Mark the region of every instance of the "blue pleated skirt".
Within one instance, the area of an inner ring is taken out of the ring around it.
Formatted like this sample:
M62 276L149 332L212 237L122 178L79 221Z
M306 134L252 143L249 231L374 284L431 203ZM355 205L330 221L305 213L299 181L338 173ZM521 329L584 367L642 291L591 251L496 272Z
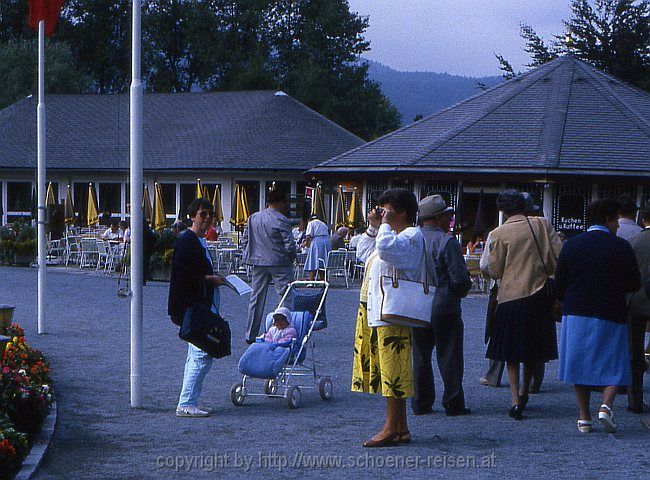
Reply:
M570 315L563 316L560 338L558 379L567 383L588 386L622 386L631 384L631 369L628 342L628 325L595 318Z
M305 271L314 271L319 269L319 259L322 259L326 266L329 251L331 250L331 244L328 236L317 236L312 239L310 246L307 252L307 256L304 268ZM320 266L322 267L322 262Z

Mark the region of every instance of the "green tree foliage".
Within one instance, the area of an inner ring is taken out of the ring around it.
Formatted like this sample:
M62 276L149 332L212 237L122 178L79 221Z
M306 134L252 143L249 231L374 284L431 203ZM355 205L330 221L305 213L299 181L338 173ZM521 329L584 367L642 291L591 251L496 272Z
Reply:
M526 42L525 50L531 57L531 62L527 66L533 68L544 64L560 55L568 53L605 71L643 89L650 90L650 1L620 0L571 0L571 18L565 22L566 35L555 35L552 43L546 43L528 24L522 24L520 33ZM503 57L496 55L505 78L511 78L516 75L511 65Z
M368 24L366 19L350 13L347 0L144 0L142 16L143 28L143 78L148 92L173 92L266 89L280 89L347 129L366 139L372 139L399 127L400 117L398 111L383 94L379 84L368 79L368 67L359 58L370 46L363 36ZM120 93L128 90L130 74L130 36L131 0L67 0L54 39L69 45L73 66L91 79L91 90L98 93ZM0 42L34 37L26 26L27 9L25 0L2 0L0 11ZM86 86L82 83L70 83L67 91L73 93ZM0 77L0 89L4 85Z
M0 108L4 108L17 100L37 91L37 39L10 41L0 44L0 95ZM47 93L63 93L89 91L90 83L89 78L77 70L72 59L71 51L67 44L59 42L47 42L46 69L46 80L45 87Z

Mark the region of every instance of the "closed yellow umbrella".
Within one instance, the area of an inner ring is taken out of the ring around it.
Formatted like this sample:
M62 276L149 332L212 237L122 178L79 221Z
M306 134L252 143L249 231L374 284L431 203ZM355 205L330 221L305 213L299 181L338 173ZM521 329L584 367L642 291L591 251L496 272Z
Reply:
M323 222L327 223L325 213L324 203L321 186L317 185L316 189L314 192L312 200L311 213L312 216L316 216Z
M46 206L49 206L57 204L56 203L54 192L52 185L52 182L49 182L46 195Z
M222 203L221 190L220 185L216 185L214 195L212 201L216 220L217 224L219 224L224 221Z
M345 208L343 191L341 186L339 186L337 194L335 214L334 221L334 227L337 228L344 226L348 224Z
M163 203L162 187L157 182L155 185L154 199L153 216L153 228L158 231L163 230L166 226L166 216Z
M240 184L236 184L233 201L232 211L234 214L231 218L230 222L237 231L242 231L246 225L249 215L248 204L245 189Z
M153 212L148 186L145 185L143 195L143 201L142 206L145 220L149 225L152 222Z
M363 224L363 219L361 215L361 209L359 203L358 190L354 188L350 205L350 210L349 208L347 227L356 229Z
M74 224L75 218L75 214L74 207L70 185L67 185L67 189L66 198L64 204L64 221L66 225L70 226Z
M201 180L199 179L197 179L197 184L195 196L196 196L196 199L202 198L206 198L204 197L205 191L203 187L202 188Z
M99 220L97 209L97 205L95 193L92 183L89 183L88 199L87 210L87 224L89 227L93 225L98 224Z

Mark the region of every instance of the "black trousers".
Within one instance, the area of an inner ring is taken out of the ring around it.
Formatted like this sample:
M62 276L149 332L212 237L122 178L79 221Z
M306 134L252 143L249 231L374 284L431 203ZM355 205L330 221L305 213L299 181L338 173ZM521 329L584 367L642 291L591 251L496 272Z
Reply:
M462 384L464 370L463 345L464 328L460 313L438 317L433 321L431 327L423 328L413 328L413 347L414 393L411 403L414 412L425 412L431 409L435 400L435 390L432 365L432 352L435 347L438 366L444 385L444 392L442 400L443 407L448 411L457 411L465 407L465 402Z
M632 316L628 323L630 359L631 357L632 384L628 388L628 406L633 407L641 407L643 404L643 376L645 372L645 352L644 348L646 323L648 320L646 317Z

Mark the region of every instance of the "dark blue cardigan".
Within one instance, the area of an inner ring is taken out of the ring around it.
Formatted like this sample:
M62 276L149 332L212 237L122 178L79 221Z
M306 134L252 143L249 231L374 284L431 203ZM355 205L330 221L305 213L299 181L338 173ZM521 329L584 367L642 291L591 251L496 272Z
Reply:
M207 258L205 249L193 231L188 229L177 239L172 259L172 264L168 302L168 313L176 324L189 306L200 303L209 307L212 303L213 293L213 285L205 281L205 276L213 274L212 266Z
M556 281L564 315L571 315L592 317L625 324L626 303L625 294L637 291L640 286L640 276L635 255L632 248L628 242L610 233L594 230L569 239L562 248L558 261L556 273Z

